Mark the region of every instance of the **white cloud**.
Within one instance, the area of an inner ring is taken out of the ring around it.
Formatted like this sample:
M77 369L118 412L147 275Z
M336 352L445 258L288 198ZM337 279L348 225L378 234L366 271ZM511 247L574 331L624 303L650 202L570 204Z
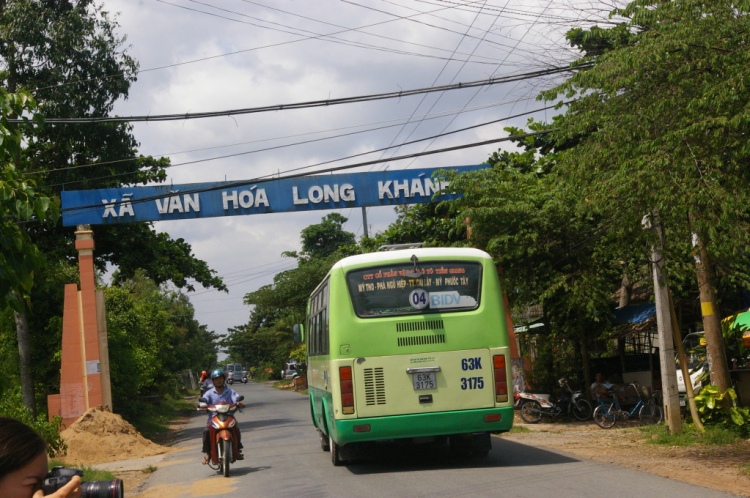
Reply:
M349 31L336 36L351 43L375 45L377 50L315 39L288 43L300 37L247 24L254 23L281 30L297 29L328 33L345 30L238 0L212 3L235 14L185 0L169 0L182 8L154 1L104 0L106 10L120 13L121 34L128 35L129 52L144 70L240 51L244 52L139 74L127 100L117 104L115 112L120 115L164 114L222 110L395 91L523 72L561 63L566 50L561 34L568 26L550 15L583 15L571 9L571 1L524 0L511 3L489 2L481 13L446 2L413 2L399 6L389 1L355 0L370 9L332 0L259 2L275 8L346 27L356 27L380 23L361 32ZM197 120L134 124L134 133L144 154L160 154L264 140L256 143L171 155L172 164L192 161L319 137L314 135L274 140L269 139L340 128L327 136L358 130L357 125L384 121L427 114L531 97L539 93L539 80L429 95L420 106L421 96L350 105ZM249 308L242 305L242 295L272 281L272 274L263 271L283 267L282 251L299 250L301 229L325 216L325 211L157 223L157 229L190 242L196 255L232 282L231 293L195 293L196 318L218 333L247 321ZM453 116L397 127L271 151L175 167L168 170L171 183L210 182L251 178L364 152L404 141L411 132L410 140L460 128L541 107L541 103L530 100L464 113L448 125ZM388 169L477 164L506 143L388 164ZM527 116L434 141L432 149L504 136L503 125L524 126ZM382 230L395 219L392 208L370 208L367 220L374 230ZM342 213L351 219L345 228L362 235L362 210L356 209ZM427 146L427 142L385 152L384 157L421 151ZM472 50L481 62L503 61L501 65L461 63ZM434 13L394 21L394 16L412 16L417 9ZM394 50L452 59L396 54ZM380 157L382 152L365 156L365 160ZM523 11L537 13L537 17L521 15ZM539 118L550 118L554 113L540 114Z

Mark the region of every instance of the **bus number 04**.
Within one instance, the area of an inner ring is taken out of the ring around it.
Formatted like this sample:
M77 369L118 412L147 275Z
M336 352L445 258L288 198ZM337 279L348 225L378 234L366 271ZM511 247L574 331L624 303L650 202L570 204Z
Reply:
M470 377L468 378L461 378L461 390L474 389L484 389L484 382L482 377Z

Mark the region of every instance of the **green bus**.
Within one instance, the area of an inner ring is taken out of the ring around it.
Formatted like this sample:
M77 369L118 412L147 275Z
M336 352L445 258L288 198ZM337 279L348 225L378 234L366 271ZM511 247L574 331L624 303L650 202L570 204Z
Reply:
M338 261L308 299L306 326L295 325L295 338L307 342L309 399L313 421L319 432L322 450L331 452L333 465L342 465L355 456L362 444L380 440L408 439L416 443L449 442L451 450L460 455L486 456L491 448L491 434L511 430L513 418L513 400L509 387L511 368L508 328L502 292L495 264L486 252L468 248L422 248L416 247L351 256Z

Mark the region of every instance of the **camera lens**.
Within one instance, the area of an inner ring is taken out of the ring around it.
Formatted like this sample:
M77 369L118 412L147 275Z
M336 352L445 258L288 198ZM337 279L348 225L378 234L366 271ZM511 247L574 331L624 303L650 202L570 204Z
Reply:
M82 493L82 498L124 498L123 482L119 479L115 479L110 481L98 481L82 483L81 485Z

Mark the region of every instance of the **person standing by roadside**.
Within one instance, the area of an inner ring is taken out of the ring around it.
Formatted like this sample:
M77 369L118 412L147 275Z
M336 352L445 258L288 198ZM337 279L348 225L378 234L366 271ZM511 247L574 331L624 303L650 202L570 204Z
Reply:
M0 417L0 498L41 498L45 496L49 498L81 498L82 494L80 476L73 476L69 482L50 495L44 495L42 487L48 471L46 447L46 443L32 428L17 420L5 417Z

